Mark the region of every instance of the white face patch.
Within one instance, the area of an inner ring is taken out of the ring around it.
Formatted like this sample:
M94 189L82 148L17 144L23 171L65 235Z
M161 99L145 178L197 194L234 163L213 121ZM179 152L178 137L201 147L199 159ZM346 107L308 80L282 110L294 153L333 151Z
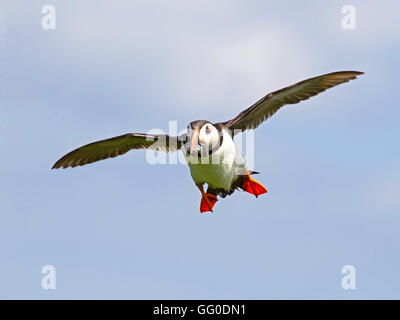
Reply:
M203 146L204 146L203 150L207 148L207 149L212 148L215 146L219 143L219 132L212 124L208 123L201 127L199 134L199 143Z

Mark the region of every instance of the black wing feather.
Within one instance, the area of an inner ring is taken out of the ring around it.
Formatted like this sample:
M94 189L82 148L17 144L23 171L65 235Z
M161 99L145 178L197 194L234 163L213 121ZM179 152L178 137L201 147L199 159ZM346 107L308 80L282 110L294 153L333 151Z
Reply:
M320 93L331 87L344 83L357 78L357 76L363 74L363 72L353 71L341 71L323 75L308 79L268 94L253 105L232 119L223 123L223 125L230 129L234 135L238 131L243 131L249 129L255 129L264 121L270 117L275 113L283 106L289 104L295 104L307 99Z
M52 169L81 166L98 161L122 155L133 149L150 149L160 151L176 151L181 147L185 137L171 137L167 135L155 135L135 133L129 133L123 135L91 143L83 146L72 151L61 158L53 165Z

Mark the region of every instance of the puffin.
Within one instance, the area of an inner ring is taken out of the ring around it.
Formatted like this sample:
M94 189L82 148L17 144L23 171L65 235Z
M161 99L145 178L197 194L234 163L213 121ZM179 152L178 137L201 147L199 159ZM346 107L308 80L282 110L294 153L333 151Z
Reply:
M169 152L182 151L190 170L191 176L195 184L201 193L200 212L212 212L218 197L223 198L230 195L237 190L242 190L257 197L268 192L266 188L251 176L259 172L248 170L245 159L233 139L236 134L256 128L285 105L296 104L320 93L330 88L357 78L364 72L354 71L339 71L310 78L268 94L230 120L222 122L213 123L206 120L198 120L190 122L185 133L179 136L160 135L137 133L129 133L87 144L72 151L61 158L53 165L52 169L82 166L98 161L122 155L133 149L146 149ZM207 184L207 191L203 189Z

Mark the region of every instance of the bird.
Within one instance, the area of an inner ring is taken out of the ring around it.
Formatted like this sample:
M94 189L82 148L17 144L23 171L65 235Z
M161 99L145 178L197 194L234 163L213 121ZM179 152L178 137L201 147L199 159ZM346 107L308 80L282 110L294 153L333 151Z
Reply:
M365 73L358 71L338 71L310 78L273 92L267 94L258 101L228 121L213 123L206 120L197 120L189 123L186 132L179 136L171 136L164 134L129 133L87 144L72 151L61 158L53 165L52 169L82 166L101 160L122 155L133 149L146 149L169 152L182 151L190 170L191 176L201 194L200 213L212 212L219 197L224 198L237 190L242 190L257 197L268 192L265 187L251 176L260 172L249 170L243 156L233 140L235 135L246 130L256 129L259 125L276 113L283 106L298 103L333 87L357 78L356 77ZM203 189L207 184L207 192Z

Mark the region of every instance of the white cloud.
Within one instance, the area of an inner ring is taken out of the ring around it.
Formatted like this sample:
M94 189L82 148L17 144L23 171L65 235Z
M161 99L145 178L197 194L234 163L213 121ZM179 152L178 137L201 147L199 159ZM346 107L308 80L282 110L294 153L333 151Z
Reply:
M286 30L281 26L263 21L248 21L241 19L240 2L233 6L231 2L207 2L201 6L195 6L176 1L167 5L162 1L148 5L142 3L102 6L98 7L86 5L83 9L69 13L68 39L82 52L87 54L87 59L107 59L112 56L114 64L133 65L139 61L149 63L154 62L159 68L151 68L150 72L158 72L157 81L154 85L161 87L167 98L176 101L179 107L199 111L199 115L205 112L218 115L218 107L227 110L223 106L230 105L238 111L254 102L270 91L289 85L296 81L302 80L305 74L310 73L312 57L310 50L298 39L297 35Z
M296 79L302 79L309 66L310 54L304 46L296 40L295 36L288 33L281 29L272 29L265 25L257 24L235 29L228 34L209 33L197 34L196 39L201 39L201 46L190 40L181 44L181 55L175 55L175 60L173 64L175 81L170 85L172 95L179 97L183 105L204 110L212 110L219 106L227 105L246 107L274 89L291 84ZM197 50L192 50L193 46Z

